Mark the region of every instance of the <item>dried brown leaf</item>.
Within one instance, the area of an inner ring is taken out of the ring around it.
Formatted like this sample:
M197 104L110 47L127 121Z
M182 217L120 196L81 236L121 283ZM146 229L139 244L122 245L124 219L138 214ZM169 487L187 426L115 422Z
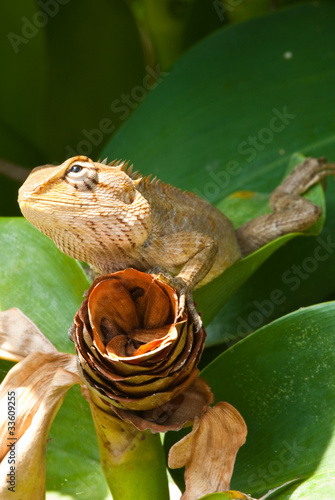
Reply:
M43 500L45 495L45 457L47 438L51 424L54 419L68 389L73 385L81 382L77 372L75 355L59 353L55 353L43 353L35 352L30 354L11 369L3 381L0 388L0 400L3 407L0 412L0 497L5 500L13 498L13 492L8 490L7 475L9 471L9 457L8 438L13 443L12 447L16 452L15 472L17 479L15 489L15 498ZM15 393L15 401L19 411L16 416L14 436L8 436L7 407L7 394Z
M226 402L219 402L216 406L210 408L199 418L195 419L192 431L170 449L168 460L169 466L173 468L185 467L185 479L186 489L181 500L196 500L207 494L229 490L231 478L237 452L245 442L247 431L246 425L242 417L236 409Z
M0 312L0 358L12 361L20 361L31 353L36 351L40 352L51 353L57 352L54 346L41 332L37 327L26 315L16 308Z

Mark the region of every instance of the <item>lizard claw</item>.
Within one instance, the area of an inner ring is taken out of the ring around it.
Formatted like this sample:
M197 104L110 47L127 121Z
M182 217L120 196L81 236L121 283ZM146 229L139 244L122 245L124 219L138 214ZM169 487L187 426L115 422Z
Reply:
M198 332L202 328L203 324L200 316L197 311L194 303L191 289L188 287L184 281L177 277L176 280L177 282L175 287L178 292L179 290L179 307L178 316L180 317L183 313L186 305L188 312L190 318L193 322L195 326L195 331Z
M195 333L197 333L203 326L203 324L201 318L196 309L191 292L189 292L189 296L187 293L186 298L186 302L189 315L195 326Z
M180 291L179 300L179 306L178 313L178 317L182 316L183 313L185 309L186 299L186 291L185 289Z

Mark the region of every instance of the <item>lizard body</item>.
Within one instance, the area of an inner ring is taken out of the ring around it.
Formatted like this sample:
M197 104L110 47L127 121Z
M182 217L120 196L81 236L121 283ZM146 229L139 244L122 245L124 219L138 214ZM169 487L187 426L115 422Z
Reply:
M99 274L131 267L146 271L156 268L161 268L171 275L179 274L184 265L196 266L198 253L202 254L200 260L209 263L194 281L193 286L202 279L204 285L241 257L232 223L215 207L191 193L185 192L149 177L141 177L123 162L113 162L109 165L93 162L86 157L79 156L66 161L59 167L47 166L35 169L20 190L19 201L22 212L29 221L53 240L60 250L74 258L87 262Z
M335 165L326 165L323 160L308 159L296 168L270 196L270 206L274 213L258 217L234 231L231 221L212 205L189 192L185 192L149 177L142 177L124 162L113 161L109 164L94 162L86 156L76 156L56 167L48 165L34 169L19 191L19 202L22 213L31 223L53 240L60 250L72 257L87 262L97 274L112 272L130 267L149 272L157 268L175 277L172 281L181 292L181 306L187 300L189 307L192 300L192 289L212 280L239 259L283 234L308 228L320 218L321 208L300 196L310 187L330 174L335 175Z

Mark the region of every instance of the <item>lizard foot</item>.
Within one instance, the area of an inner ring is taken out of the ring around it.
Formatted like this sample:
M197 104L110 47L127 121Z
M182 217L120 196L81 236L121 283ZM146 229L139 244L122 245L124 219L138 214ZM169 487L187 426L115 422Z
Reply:
M306 183L304 187L304 193L311 187L317 183L326 179L330 175L335 176L335 164L327 164L325 158L323 158L318 160L318 165L312 163L315 162L310 162L311 165L308 170L309 176L309 180L306 179Z
M184 279L179 277L174 277L165 272L160 269L153 270L158 272L155 276L160 280L166 283L176 290L179 296L178 318L182 315L187 306L188 313L196 328L196 333L200 330L203 325L201 318L196 309L193 299L192 294L192 290L188 286ZM151 272L152 275L154 272Z
M308 158L302 163L296 166L291 173L278 188L278 190L283 190L288 193L299 195L304 193L318 182L323 181L330 175L335 176L335 164L327 164L327 160L324 157L317 160L313 158Z

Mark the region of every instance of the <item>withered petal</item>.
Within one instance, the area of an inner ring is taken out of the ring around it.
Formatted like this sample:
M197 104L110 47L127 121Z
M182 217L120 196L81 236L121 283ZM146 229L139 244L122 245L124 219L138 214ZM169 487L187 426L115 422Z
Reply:
M170 350L172 345L177 341L178 337L178 333L174 325L170 326L168 334L163 338L148 344L144 344L143 349L139 348L133 356L117 356L117 360L126 362L129 364L135 365L142 364L149 361L153 363L162 359L162 355L164 358ZM146 349L145 345L148 345L148 348ZM112 359L116 359L113 355ZM153 346L157 345L157 347Z
M189 370L181 373L176 372L171 374L164 377L157 378L151 377L147 382L143 382L140 384L127 384L128 380L121 381L117 381L113 380L109 385L109 388L112 390L116 389L116 391L125 396L129 397L133 397L133 396L138 398L145 397L151 394L165 391L169 389L173 390L172 389L186 379L191 371L193 367L193 365Z
M156 351L157 348L161 348L171 344L178 339L177 333L175 328L168 325L168 328L161 327L154 330L162 334L166 332L165 336L154 337L149 341L141 346L135 351L134 356L139 356L151 352Z
M111 339L108 343L106 347L106 350L108 354L112 359L116 360L120 357L125 357L126 355L126 347L128 340L126 335L122 335L120 334Z
M127 336L131 339L141 342L145 344L151 342L155 340L159 340L167 335L171 326L170 324L159 327L147 329L148 328L143 328L135 329Z
M199 418L195 420L192 431L170 449L168 460L169 467L173 468L186 467L185 474L186 490L181 500L195 500L207 494L229 490L231 478L237 452L245 442L247 431L246 425L242 417L236 409L227 402L219 402L216 406L210 408Z
M171 312L171 306L169 298L161 287L158 286L156 282L152 278L152 282L143 295L138 298L136 302L143 327L149 329L162 327L167 320Z

